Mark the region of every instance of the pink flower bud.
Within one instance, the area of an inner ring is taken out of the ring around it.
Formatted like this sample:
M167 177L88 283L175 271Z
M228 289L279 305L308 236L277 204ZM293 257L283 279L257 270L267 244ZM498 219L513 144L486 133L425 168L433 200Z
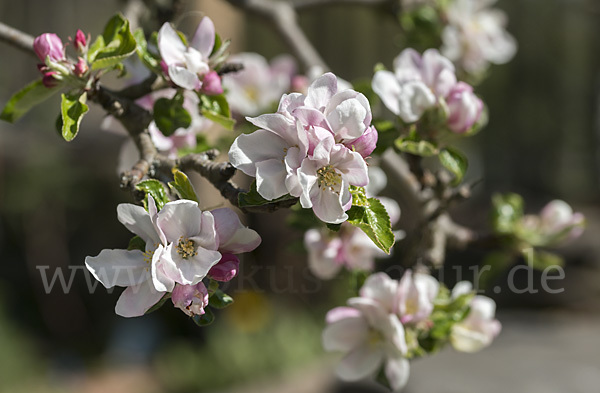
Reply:
M79 29L78 29L76 33L74 44L76 49L81 52L85 50L87 43L86 37L84 33Z
M474 94L471 86L463 82L458 82L450 91L446 99L449 111L448 122L448 127L453 131L457 133L463 133L469 130L480 118L483 107L483 102Z
M306 94L309 84L309 80L306 76L302 75L297 75L292 78L291 85L291 91Z
M50 71L45 73L42 79L42 83L45 87L50 88L57 86L58 82L58 80L54 77L59 74L58 73L53 71Z
M217 281L223 282L227 282L234 278L237 274L239 270L239 265L240 261L235 255L231 254L223 254L221 260L209 270L208 275L211 278Z
M374 126L370 126L372 127L367 128L363 135L353 141L345 143L345 146L352 150L353 149L360 154L365 158L369 156L373 151L376 147L378 139L378 133Z
M45 33L35 38L33 46L36 54L41 61L45 63L46 57L49 56L51 60L57 61L64 60L65 58L63 43L57 35L52 33Z
M175 307L180 308L183 312L189 316L202 315L205 313L204 308L208 305L209 301L208 291L204 284L201 282L195 285L184 285L176 284L173 290L171 298Z
M81 77L87 73L89 69L87 62L82 58L80 56L77 63L74 67L74 74L79 77Z
M223 89L220 76L214 71L209 71L204 77L203 79L201 91L208 95L217 95L223 93Z
M161 59L160 66L162 70L165 75L169 75L168 68L168 67L167 63L163 60L162 61Z

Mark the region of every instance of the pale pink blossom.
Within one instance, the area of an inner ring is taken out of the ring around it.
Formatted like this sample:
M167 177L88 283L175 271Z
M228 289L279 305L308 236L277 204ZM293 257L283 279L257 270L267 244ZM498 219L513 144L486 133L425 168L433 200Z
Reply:
M447 123L449 128L456 133L463 133L468 131L480 119L483 107L483 102L473 92L473 88L469 85L463 82L458 82L450 91L446 100L449 112Z
M439 282L434 278L428 274L407 270L402 277L398 286L398 313L403 324L415 324L425 320L429 317L434 307L434 300L438 293L439 289Z
M542 246L553 245L579 237L583 233L585 226L585 217L580 213L575 213L569 204L561 200L553 200L546 205L541 211L539 215L525 215L520 222L520 229L526 233L527 238L532 245L537 246Z
M201 315L205 314L205 307L207 307L209 302L209 297L207 287L201 282L194 285L183 285L177 284L174 288L171 297L174 306L182 310L187 315L191 317L195 315Z
M490 345L495 337L501 332L501 324L495 317L496 304L492 299L479 295L475 295L470 303L470 311L466 318L462 321L453 325L450 338L450 342L455 349L462 352L476 352ZM456 284L452 292L453 298L468 293L472 290L472 285L468 282L463 281Z
M175 85L190 90L200 90L203 86L203 78L210 72L209 57L213 49L215 41L215 29L212 21L209 17L204 17L199 24L193 37L187 47L181 38L168 22L163 25L159 31L157 40L158 44L158 49L166 67L168 76Z
M65 54L65 50L63 44L61 40L56 34L52 33L44 33L34 39L33 46L34 51L42 63L46 62L47 57L52 61L59 61L66 60Z

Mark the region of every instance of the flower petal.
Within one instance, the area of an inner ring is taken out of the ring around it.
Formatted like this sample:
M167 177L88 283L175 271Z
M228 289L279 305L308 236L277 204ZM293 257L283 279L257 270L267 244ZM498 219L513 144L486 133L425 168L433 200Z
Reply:
M117 207L117 212L118 220L129 230L143 239L147 243L157 244L160 243L159 235L155 226L154 225L150 216L143 207L131 204L119 204Z
M168 66L168 74L173 83L185 89L190 90L197 90L201 87L201 83L197 75L186 68L179 65L172 64Z
M377 273L369 276L365 281L360 291L360 296L372 299L378 301L389 313L396 313L397 303L398 282L392 279L385 273Z
M345 381L357 381L374 375L382 364L384 357L384 352L382 348L378 347L372 347L369 343L365 343L349 352L341 361L336 371L339 378Z
M369 328L365 319L360 314L341 319L329 324L324 330L322 336L322 341L325 351L338 351L347 352L359 346L368 338Z
M148 280L136 286L127 287L120 296L116 304L115 310L116 314L125 317L135 317L143 315L164 296L165 292L159 292L154 287L151 280Z
M114 286L121 286L121 287L137 285L151 278L148 270L150 263L146 260L143 252L138 250L114 250L106 249L101 251L99 255L95 257L88 256L85 260L85 264L87 268L97 280L101 282L106 288L110 288Z
M161 56L167 65L185 62L183 54L187 50L183 42L177 33L167 21L161 28L158 33L157 40L158 48Z
M203 17L199 24L193 37L190 43L190 46L198 50L202 54L205 59L208 59L213 49L215 40L215 29L214 24L209 17Z
M283 159L285 153L284 149L290 146L285 140L272 132L263 129L259 129L250 134L243 134L236 138L229 151L229 160L233 166L248 175L254 177L256 176L256 163L274 158Z
M317 78L309 87L305 101L305 105L314 107L322 112L331 98L337 91L337 79L335 75L329 72Z
M388 358L385 364L384 372L393 391L395 392L399 391L406 386L409 378L410 372L410 363L406 358L400 357L394 358Z
M258 193L264 198L268 200L272 200L280 197L288 193L285 182L287 174L285 163L280 159L270 159L256 163L256 184Z
M375 72L372 82L373 91L379 96L386 107L394 114L399 115L400 111L399 98L401 94L402 90L399 83L394 74L389 71L383 70Z
M197 203L189 200L179 200L166 203L158 214L157 219L157 225L164 233L168 242L177 242L180 237L190 237L197 236L201 231L201 226L203 217L202 212L199 208Z

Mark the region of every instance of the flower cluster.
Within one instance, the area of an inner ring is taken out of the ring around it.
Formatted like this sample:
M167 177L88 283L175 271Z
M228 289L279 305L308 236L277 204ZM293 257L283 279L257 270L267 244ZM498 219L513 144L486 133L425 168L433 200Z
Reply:
M443 109L446 126L455 133L463 134L470 130L480 119L483 108L483 103L473 92L473 88L465 82L457 81L455 68L451 61L443 56L436 49L430 49L424 52L422 56L411 48L403 50L394 60L394 73L386 70L379 70L375 73L372 83L373 90L380 97L387 108L407 123L417 122L427 110L436 107Z
M507 22L506 14L502 10L489 8L496 0L454 0L449 3L446 13L448 23L444 29L442 35L443 42L442 53L450 59L460 65L466 72L477 75L482 73L488 68L489 63L498 64L504 64L511 60L517 49L516 40L505 29Z
M538 215L524 215L517 226L517 232L533 246L547 246L556 245L561 243L578 237L583 233L585 226L585 218L583 214L579 213L574 213L572 207L562 200L553 200L546 205Z
M77 30L73 45L79 58L76 63L66 57L65 48L60 38L55 33L44 33L34 39L33 47L36 54L42 63L37 67L43 75L42 83L47 87L51 88L56 86L62 81L70 79L75 80L87 76L89 69L89 65L85 59L87 55L88 47L88 40L85 35L81 30Z
M225 89L228 102L232 111L241 116L255 116L261 113L270 112L282 95L291 91L292 87L292 82L296 73L296 64L294 58L288 55L279 55L269 63L261 54L247 52L229 56L228 61L232 63L242 63L243 69L237 73L226 74L223 78L223 85Z
M456 350L473 352L489 345L500 330L500 323L494 319L495 303L489 298L472 295L470 286L465 282L458 283L450 298L442 302L440 285L432 276L407 270L399 282L382 273L369 276L360 291L359 296L347 300L348 307L339 307L330 311L326 318L327 326L323 333L323 345L326 350L346 353L337 369L338 376L345 381L355 381L377 375L382 368L390 387L396 392L407 384L409 373L409 358L420 355L431 340L430 332L437 327L444 327L446 336L441 341L450 341ZM459 314L450 316L449 304L454 308L457 303ZM437 340L441 330L437 328Z
M263 115L246 120L260 128L253 133L239 136L232 145L229 152L229 159L233 166L255 179L258 193L267 200L273 200L288 194L299 198L303 208L312 208L316 216L324 222L336 224L341 223L348 218L346 211L351 207L352 199L349 186L363 187L369 183L365 159L375 148L378 133L371 123L372 117L369 103L364 95L353 90L338 91L336 75L326 73L314 81L308 88L307 94L293 93L282 96L277 113Z
M157 40L159 53L162 59L161 65L165 74L171 81L175 85L188 90L199 91L208 95L214 95L223 93L220 77L214 69L214 65L211 61L211 57L215 44L215 26L210 18L204 17L199 24L188 46L174 28L167 22L159 29Z
M116 313L125 317L141 316L171 291L174 305L190 315L202 315L208 302L208 292L202 280L206 277L219 281L228 281L237 274L239 261L235 254L251 251L259 245L261 240L256 232L243 226L234 212L225 208L203 213L197 203L189 200L180 200L166 203L159 212L153 198L148 195L148 211L138 205L120 204L117 209L119 221L145 242L145 250L103 250L97 257L87 257L85 263L89 271L107 288L115 286L127 287L116 304Z

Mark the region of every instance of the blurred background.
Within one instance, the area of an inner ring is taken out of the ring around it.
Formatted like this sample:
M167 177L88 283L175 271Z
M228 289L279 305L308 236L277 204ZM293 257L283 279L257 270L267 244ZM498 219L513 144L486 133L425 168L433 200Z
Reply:
M77 139L66 144L53 128L59 105L57 99L34 109L16 124L0 123L0 392L177 392L377 392L382 390L368 384L341 385L332 374L337 357L324 354L319 341L325 311L343 303L354 288L348 275L323 283L308 272L300 234L286 225L286 212L245 218L263 237L263 244L242 261L242 272L227 288L236 300L234 305L217 313L216 323L200 330L178 310L168 306L141 318L127 319L114 315L114 305L121 289L109 293L86 273L83 260L105 248L125 248L131 234L116 220L116 204L131 201L131 196L118 188L117 161L125 137L99 129L104 113L93 106ZM517 192L525 197L527 212L536 212L551 199L562 198L587 217L588 227L583 236L557 251L566 258L565 279L558 283L566 290L559 294L536 293L510 294L499 278L497 291L487 294L496 300L503 331L490 348L471 356L448 349L433 357L414 361L407 392L597 392L600 385L600 209L600 5L594 0L500 0L496 6L508 12L509 29L520 45L516 56L508 65L492 66L490 75L477 90L489 107L490 125L462 146L471 162L467 180L482 179L472 198L451 212L456 221L480 229L488 227L490 198L494 192ZM401 34L394 17L364 6L330 6L301 12L300 23L333 71L347 80L372 77L373 67L378 61L389 67L400 50ZM114 0L0 1L0 21L34 35L53 31L64 39L80 28L96 36L110 16L125 7L125 2ZM268 58L288 52L275 31L261 19L245 15L222 0L180 1L178 27L190 33L204 13L213 19L220 36L232 39L231 52L256 51ZM39 77L34 58L0 42L0 105L25 84ZM479 264L484 255L476 250L450 251L444 272ZM204 208L218 207L223 203L207 184L196 178L197 189L205 195ZM58 285L46 293L58 268L62 269L68 294ZM518 281L539 283L541 273L521 271L516 275ZM457 280L456 275L445 274L449 286ZM393 186L383 193L393 196ZM394 264L393 257L382 266Z

